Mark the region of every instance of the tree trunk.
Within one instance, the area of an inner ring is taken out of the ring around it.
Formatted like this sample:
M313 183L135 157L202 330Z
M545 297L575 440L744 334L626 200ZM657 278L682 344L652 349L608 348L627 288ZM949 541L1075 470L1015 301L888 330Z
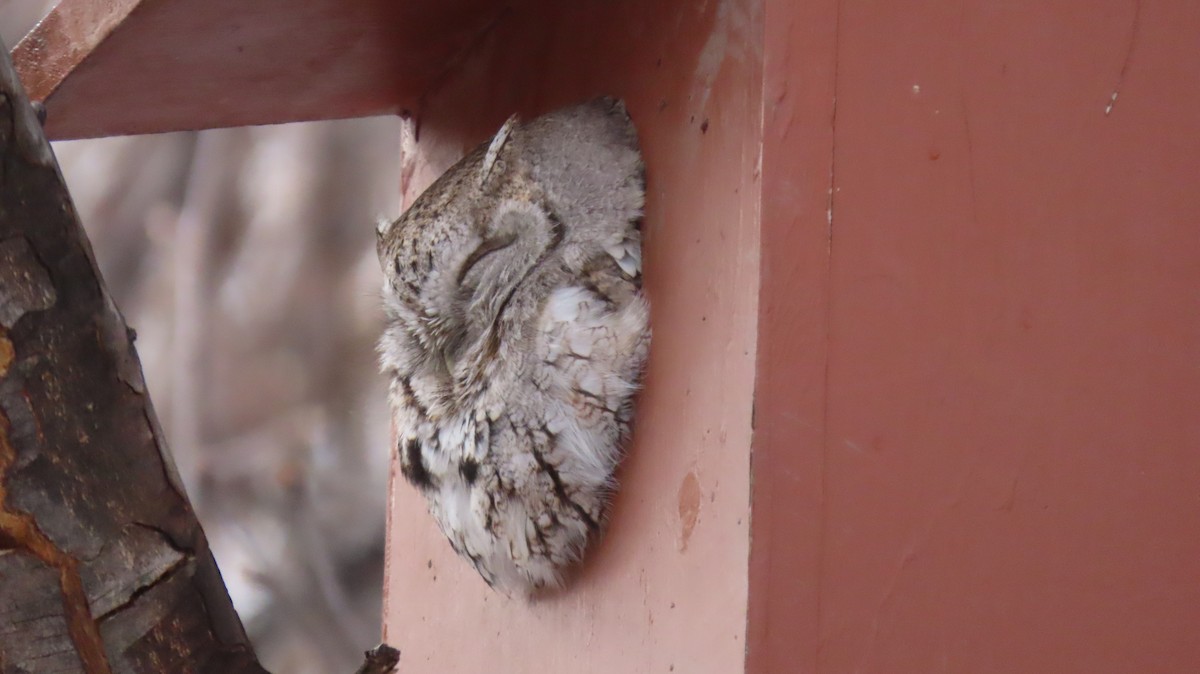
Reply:
M8 58L7 49L0 49L0 290L0 672L204 672L223 673L262 672L228 596L206 540L177 475L145 387L130 333L106 290L50 148Z

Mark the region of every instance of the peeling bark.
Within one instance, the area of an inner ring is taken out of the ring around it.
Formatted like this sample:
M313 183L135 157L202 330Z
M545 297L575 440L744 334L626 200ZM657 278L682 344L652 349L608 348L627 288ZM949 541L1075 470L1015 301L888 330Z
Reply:
M261 673L260 668L226 591L202 531L181 486L146 391L127 327L104 288L85 236L36 115L19 84L5 50L0 62L0 672L164 672Z

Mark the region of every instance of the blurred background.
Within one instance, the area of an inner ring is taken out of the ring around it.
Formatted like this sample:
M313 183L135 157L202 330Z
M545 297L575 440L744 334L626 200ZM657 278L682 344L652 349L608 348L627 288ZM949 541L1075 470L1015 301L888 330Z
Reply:
M110 291L133 329L151 395L192 501L205 529L235 604L265 667L273 671L307 673L355 670L367 648L379 641L388 444L384 383L376 368L374 342L381 330L380 275L374 253L374 221L398 209L400 119L381 118L55 143L55 151ZM0 0L0 36L10 48L55 4L42 0Z

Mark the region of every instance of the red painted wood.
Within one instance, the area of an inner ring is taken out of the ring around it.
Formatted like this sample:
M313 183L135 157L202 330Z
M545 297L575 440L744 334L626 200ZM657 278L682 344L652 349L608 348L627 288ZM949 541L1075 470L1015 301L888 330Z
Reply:
M798 3L782 0L766 2L764 64L760 283L752 461L752 514L746 671L761 674L816 671L823 579L825 428L829 294L829 213L832 179L838 2L834 0Z
M465 151L494 132L513 110L528 116L604 93L624 97L642 140L649 186L644 231L645 288L651 304L653 340L644 389L638 401L633 442L622 470L609 529L570 589L532 603L489 591L470 566L456 556L425 512L424 500L402 479L394 478L385 605L387 638L403 650L405 672L597 672L738 672L744 667L750 487L749 462L758 268L758 159L761 119L761 18L753 1L696 3L689 0L587 0L514 10L483 45L430 96L417 143L404 148L413 173L405 197L410 197Z
M133 134L394 113L420 107L421 97L503 11L497 0L400 1L286 0L64 0L13 51L13 61L32 99L44 101L48 111L47 134L56 139Z
M332 117L413 108L421 137L408 151L407 198L516 109L528 115L605 92L627 98L647 156L646 283L652 301L655 341L635 439L609 534L571 592L531 605L492 596L448 550L413 495L399 484L391 508L387 624L411 671L567 669L571 671L795 671L1127 672L1200 670L1200 489L1200 227L1200 86L1200 6L1184 0L1049 0L883 3L858 0L522 3L500 14L493 3L232 3L70 1L17 50L35 97L48 96L51 132L61 137Z
M785 671L790 657L806 672L1171 672L1200 670L1200 488L1200 190L1200 86L1200 6L1187 1L843 2L834 21L815 6L768 2L767 98L759 378L756 388L755 515L751 591L751 665L755 672ZM835 25L832 208L828 243L819 241L818 188L825 176L822 105L829 103L825 27ZM828 277L806 268L821 261L813 246L828 246ZM820 592L810 602L815 567ZM827 331L825 348L812 335ZM802 540L778 545L788 533Z

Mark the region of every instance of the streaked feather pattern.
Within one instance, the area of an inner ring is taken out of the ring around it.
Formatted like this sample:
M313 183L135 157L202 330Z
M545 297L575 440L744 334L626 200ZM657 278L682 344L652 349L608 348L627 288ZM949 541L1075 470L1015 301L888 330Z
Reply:
M643 201L642 167L634 128L621 102L606 98L554 112L523 125L511 118L492 141L479 147L440 177L397 221L379 227L379 257L385 273L384 299L388 320L380 345L382 370L389 378L399 464L406 479L426 497L429 510L453 547L495 588L526 592L557 585L603 529L617 465L632 422L632 402L649 346L648 307L640 289L641 251L639 224Z

